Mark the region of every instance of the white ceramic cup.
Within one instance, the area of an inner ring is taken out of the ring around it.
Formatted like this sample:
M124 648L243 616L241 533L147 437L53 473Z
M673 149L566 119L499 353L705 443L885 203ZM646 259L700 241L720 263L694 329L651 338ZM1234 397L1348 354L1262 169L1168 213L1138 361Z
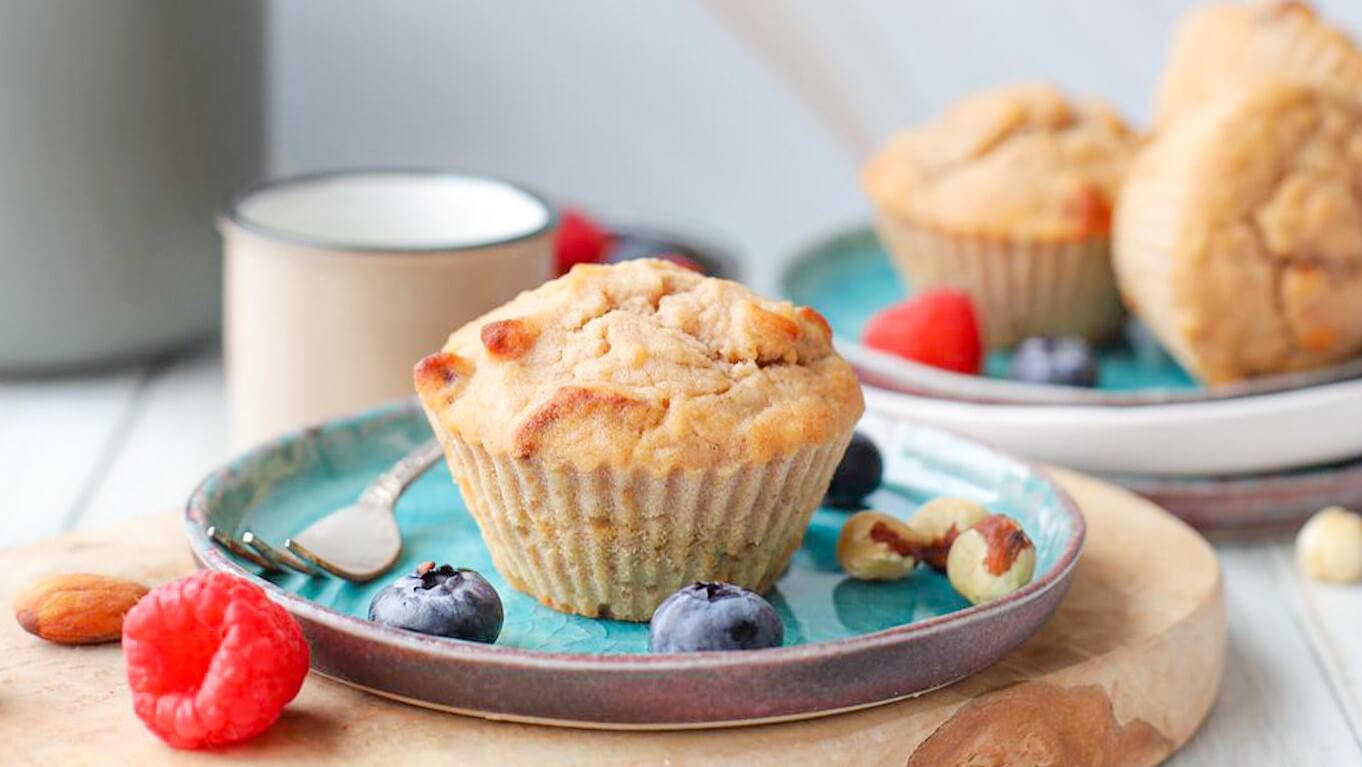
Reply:
M224 335L230 437L233 448L242 449L297 427L412 393L411 368L421 357L440 349L449 332L552 276L554 211L540 196L502 180L456 172L399 170L338 172L291 178L265 185L241 195L219 222L225 249Z

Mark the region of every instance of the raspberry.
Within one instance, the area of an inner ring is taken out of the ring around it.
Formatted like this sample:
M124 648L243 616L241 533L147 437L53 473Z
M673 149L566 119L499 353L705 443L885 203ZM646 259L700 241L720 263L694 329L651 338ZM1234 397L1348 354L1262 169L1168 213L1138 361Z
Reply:
M863 336L866 345L935 367L962 373L977 374L981 367L982 351L976 315L970 300L965 294L949 291L936 291L922 293L875 315L869 322Z
M610 242L609 234L598 224L584 213L574 209L563 209L555 238L557 275L565 274L577 263L600 263L604 261Z
M156 588L138 602L124 619L122 643L135 712L148 728L173 747L188 749L219 746L246 740L264 732L277 720L284 706L296 696L308 671L309 650L299 626L283 608L270 601L262 589L244 580L224 573L201 571L191 576Z

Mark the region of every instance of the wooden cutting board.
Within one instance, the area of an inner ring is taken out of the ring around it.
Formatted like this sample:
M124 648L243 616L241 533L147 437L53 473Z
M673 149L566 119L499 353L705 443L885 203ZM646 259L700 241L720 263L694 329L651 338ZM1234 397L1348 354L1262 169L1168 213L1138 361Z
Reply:
M1220 573L1213 551L1195 532L1153 505L1106 484L1074 474L1054 472L1083 508L1089 524L1088 540L1070 593L1052 620L1029 642L985 673L922 697L864 711L797 723L704 731L653 733L584 731L487 721L413 708L368 695L314 675L272 730L251 743L215 753L175 752L145 731L132 713L118 646L62 648L28 636L12 620L0 618L0 761L39 764L222 764L225 756L243 763L293 765L335 763L362 765L441 764L552 767L559 765L921 766L984 765L1144 766L1160 762L1190 738L1215 701L1225 657L1225 607ZM114 529L68 535L0 554L0 597L7 605L19 586L42 575L76 571L109 573L154 584L188 573L194 568L180 532L178 515L162 515Z

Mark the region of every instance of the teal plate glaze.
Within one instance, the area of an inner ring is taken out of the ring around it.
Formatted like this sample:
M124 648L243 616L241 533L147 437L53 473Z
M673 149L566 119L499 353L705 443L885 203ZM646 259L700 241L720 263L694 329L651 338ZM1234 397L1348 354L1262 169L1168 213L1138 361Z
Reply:
M924 567L899 583L864 583L845 577L836 563L836 540L847 513L828 509L816 511L802 547L768 597L786 625L786 647L745 653L647 654L647 625L557 613L502 580L443 462L415 482L401 498L396 513L405 540L402 557L391 573L368 585L293 573L269 573L218 548L202 531L208 524L235 536L248 527L268 541L281 542L324 514L352 502L370 480L431 436L425 417L414 403L403 403L308 430L252 452L206 479L189 504L186 520L190 543L202 563L255 579L298 617L309 637L317 671L367 689L421 704L484 715L597 726L691 726L803 717L882 702L931 689L983 668L1035 631L1058 602L1081 545L1083 520L1062 491L1032 468L976 443L927 427L899 424L876 436L886 456L886 485L869 500L872 507L905 518L923 501L942 495L970 497L1019 520L1037 547L1038 563L1034 582L1016 595L974 608L955 593L944 576ZM503 632L494 646L430 637L375 625L365 620L369 602L385 583L428 560L479 570L497 589L506 608ZM670 682L686 689L674 696L645 695L648 686ZM842 665L856 676L825 684L816 680ZM743 694L728 703L714 703L742 679Z
M1005 378L1011 355L1003 350L988 354L982 376L969 376L936 369L862 346L858 342L870 317L907 297L908 291L871 227L855 227L830 236L797 253L781 276L781 288L793 302L815 308L827 318L837 337L839 349L867 381L885 389L942 398L995 403L1136 405L1202 401L1263 394L1362 377L1362 361L1354 361L1323 370L1280 375L1212 388L1202 387L1163 351L1147 330L1132 320L1122 341L1099 349L1099 386L1096 390L1020 383Z

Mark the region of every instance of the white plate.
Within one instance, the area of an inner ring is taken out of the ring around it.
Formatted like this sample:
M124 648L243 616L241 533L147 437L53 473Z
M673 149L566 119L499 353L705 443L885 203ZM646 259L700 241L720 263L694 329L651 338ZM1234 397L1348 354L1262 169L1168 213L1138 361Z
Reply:
M1352 381L1238 399L1132 407L1057 405L983 405L907 395L865 386L867 408L884 415L917 419L996 446L1029 459L1100 473L1182 476L1235 475L1292 469L1362 456L1362 381Z
M997 404L1040 404L1138 406L1204 401L1261 395L1362 378L1362 358L1327 368L1267 376L1213 387L1200 387L1150 338L1141 342L1132 338L1128 328L1125 342L1097 348L1101 389L1022 383L1007 379L1008 353L997 349L987 357L984 375L967 375L938 369L867 347L857 342L873 314L904 299L908 291L870 227L862 225L844 229L797 252L785 265L781 276L782 291L797 304L810 305L824 314L837 336L837 347L866 383L913 396Z

